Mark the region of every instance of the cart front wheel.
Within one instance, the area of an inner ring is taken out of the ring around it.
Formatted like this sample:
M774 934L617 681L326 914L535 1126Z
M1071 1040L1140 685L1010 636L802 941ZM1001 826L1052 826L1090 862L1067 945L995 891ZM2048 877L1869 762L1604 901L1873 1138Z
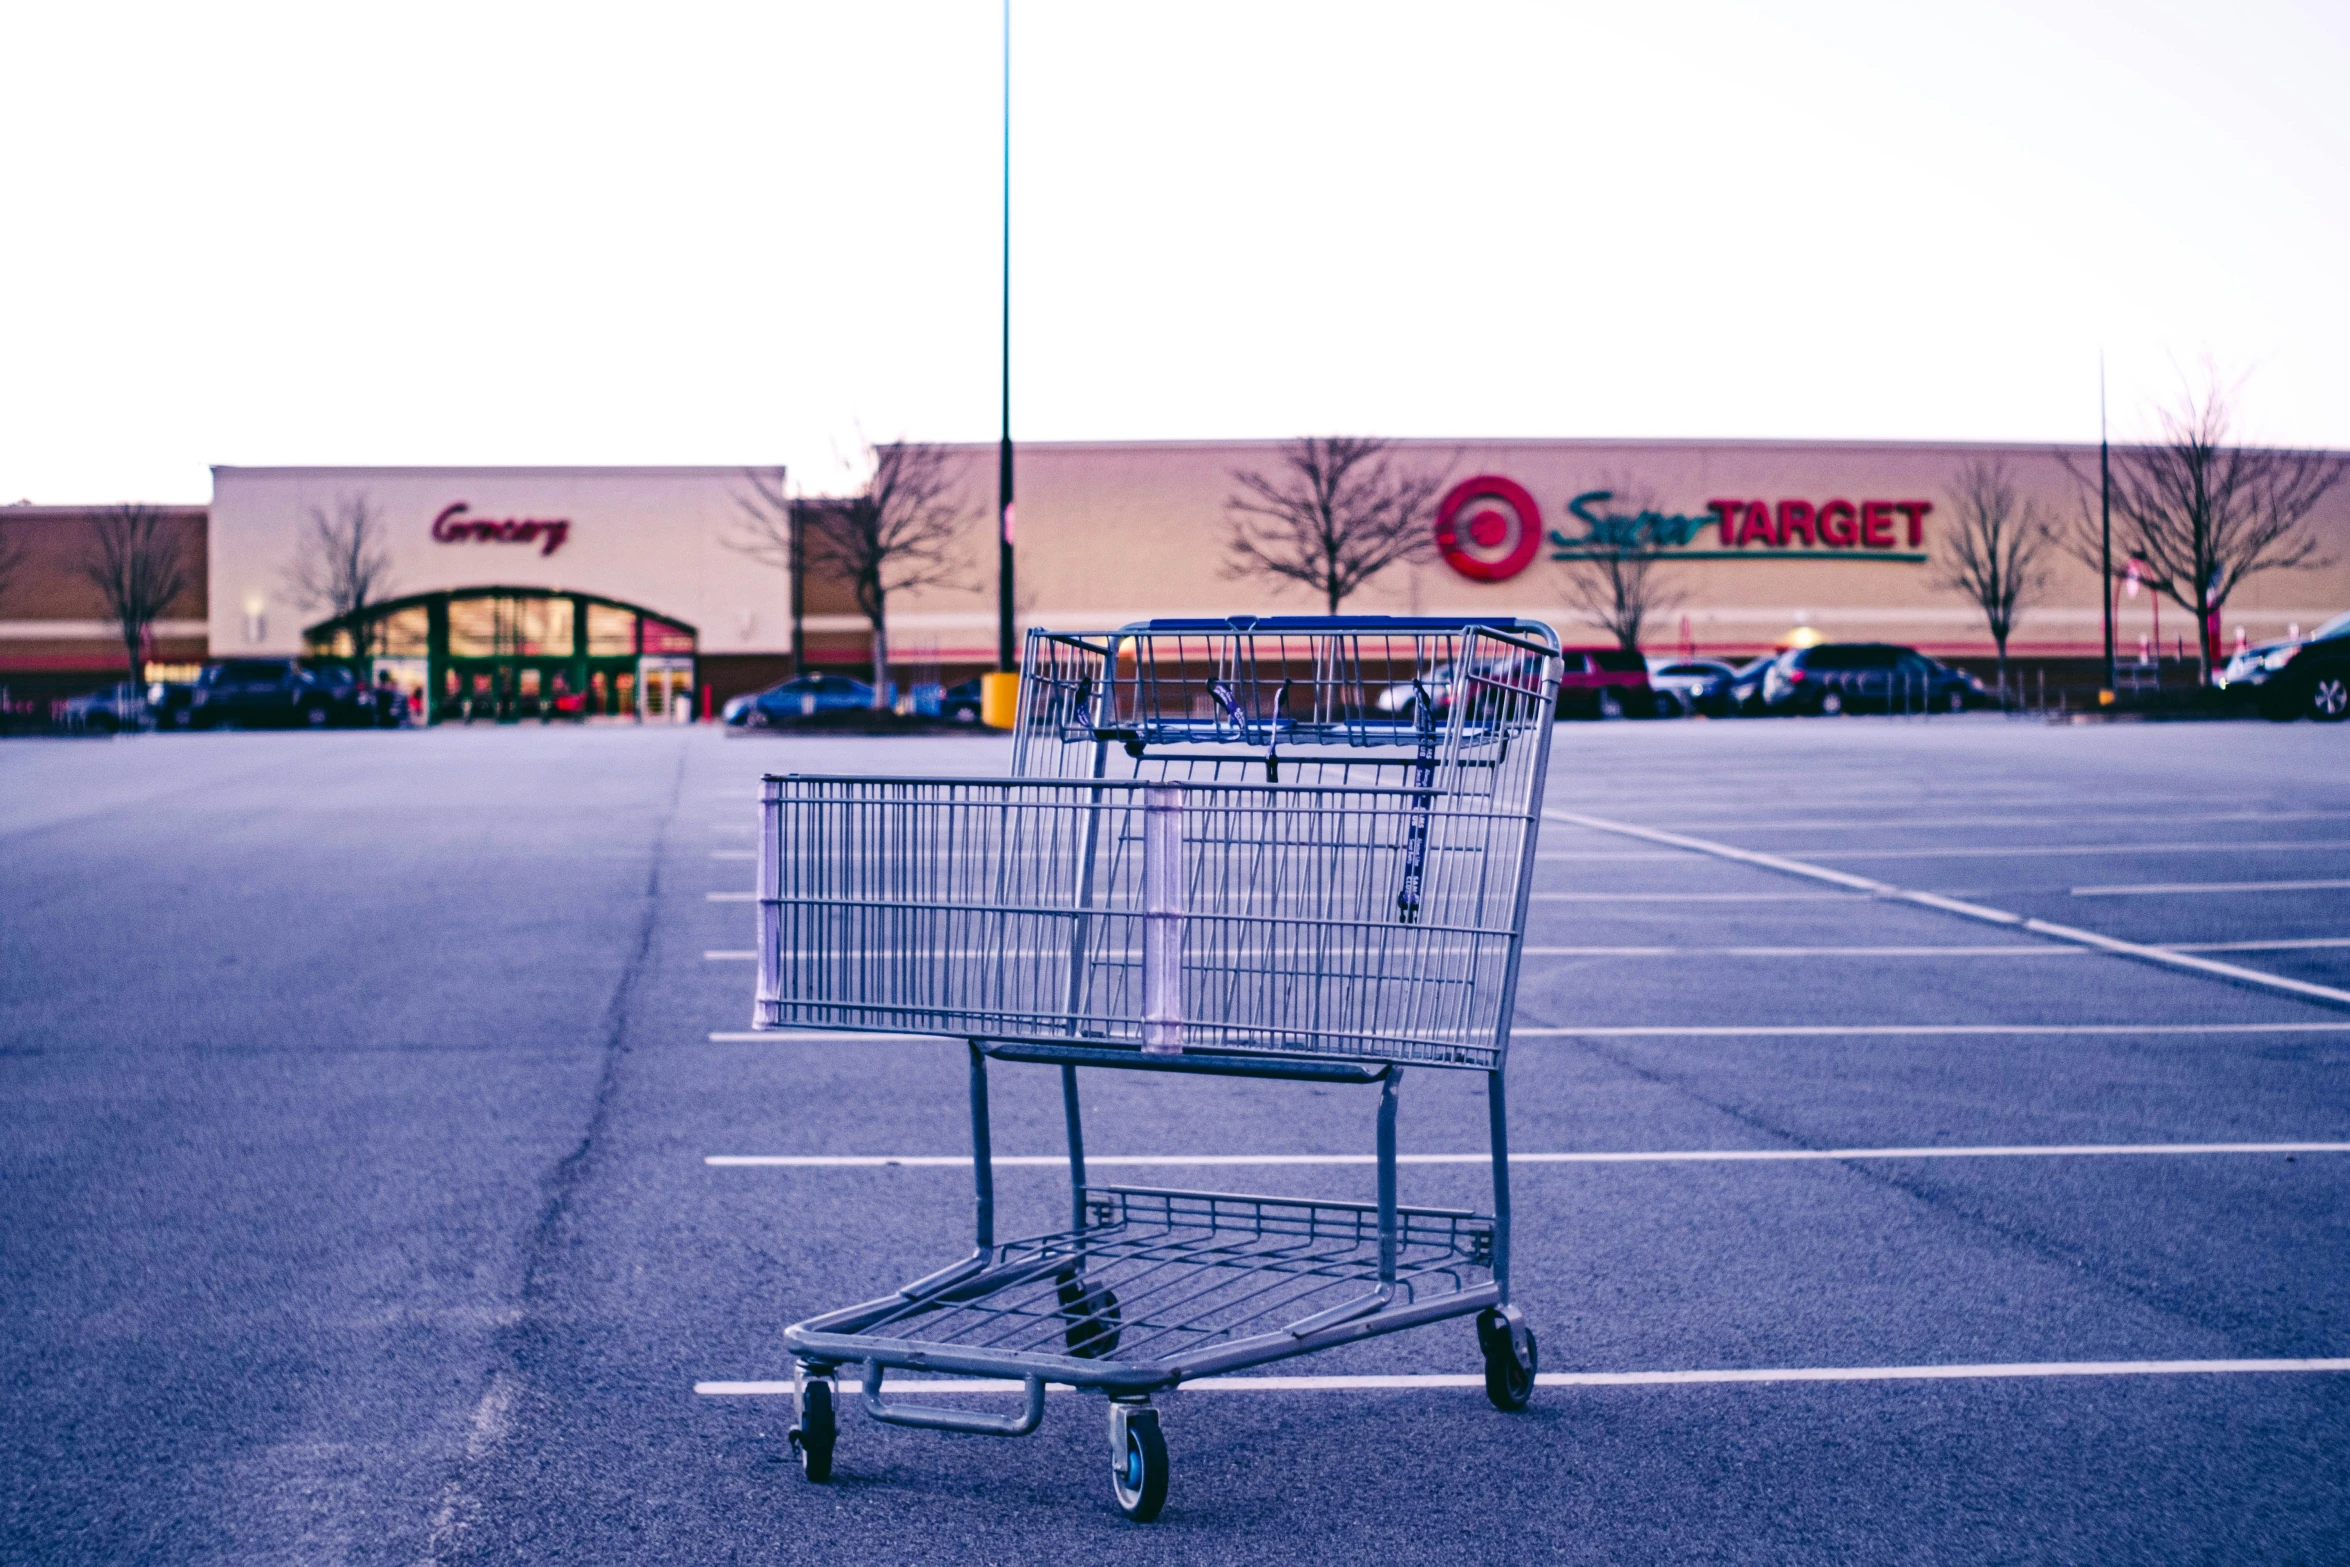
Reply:
M1493 1406L1505 1412L1523 1411L1531 1402L1538 1366L1538 1347L1532 1329L1524 1329L1525 1354L1521 1361L1509 1324L1496 1313L1482 1313L1477 1324L1484 1361L1486 1391Z
M833 1402L833 1385L829 1380L812 1380L807 1382L801 1396L800 1420L788 1433L791 1447L797 1453L804 1474L810 1482L823 1483L830 1481L837 1434L837 1422Z
M1169 1461L1156 1410L1146 1408L1124 1410L1121 1450L1114 1455L1112 1476L1114 1493L1121 1511L1137 1523L1155 1520L1164 1506L1168 1483Z
M1062 1274L1057 1282L1057 1297L1062 1316L1067 1320L1063 1335L1070 1353L1081 1358L1105 1358L1114 1354L1119 1344L1122 1324L1117 1295L1105 1286L1088 1285L1078 1274Z

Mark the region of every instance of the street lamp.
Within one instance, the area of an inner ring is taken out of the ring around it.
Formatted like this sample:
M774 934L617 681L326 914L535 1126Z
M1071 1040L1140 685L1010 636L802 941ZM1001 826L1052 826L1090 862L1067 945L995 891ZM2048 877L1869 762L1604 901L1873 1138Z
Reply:
M1010 156L1011 112L1010 85L1011 0L1003 0L1003 173L1001 343L1001 431L999 457L999 558L997 671L1013 671L1016 659L1014 613L1014 490L1013 445L1009 412L1010 386Z

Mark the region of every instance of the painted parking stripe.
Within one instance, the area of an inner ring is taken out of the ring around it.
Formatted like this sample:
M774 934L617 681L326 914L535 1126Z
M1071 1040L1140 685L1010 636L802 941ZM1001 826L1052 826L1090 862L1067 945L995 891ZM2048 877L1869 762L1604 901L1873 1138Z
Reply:
M1534 902L1608 903L1633 902L1658 903L1777 903L1843 901L1871 901L1871 895L1863 893L1824 894L1820 893L1558 893L1535 892L1529 895Z
M2185 1024L2139 1023L2077 1024L1937 1024L1765 1025L1517 1027L1511 1031L1513 1040L1609 1038L1872 1037L2014 1036L2212 1036L2350 1032L2350 1021ZM961 1043L961 1036L920 1033L778 1029L750 1031L714 1031L705 1036L710 1043Z
M742 850L718 850L709 852L708 858L715 861L749 861L756 858L756 851L746 849Z
M1804 858L1815 861L1886 860L1923 860L1969 858L2056 857L2201 853L2337 851L2350 848L2350 840L2286 842L2187 843L1936 847L1932 848L1803 850ZM1668 852L1630 851L1559 852L1539 853L1536 859L1547 862L1618 861L1665 861L1680 857Z
M2225 1359L1995 1363L1843 1367L1737 1368L1614 1372L1549 1372L1536 1375L1539 1387L1599 1387L2172 1376L2190 1375L2323 1374L2350 1371L2350 1357L2286 1359ZM1182 1383L1183 1391L1250 1392L1336 1392L1483 1389L1483 1375L1440 1374L1212 1377ZM1023 1384L1009 1379L888 1381L889 1392L1006 1393L1021 1391ZM701 1396L790 1396L790 1381L701 1381L693 1389ZM1074 1391L1065 1384L1048 1384L1054 1391Z
M2072 896L2087 897L2205 893L2214 892L2251 892L2350 889L2350 879L2318 879L2314 880L2220 882L2180 882L2077 887L2070 889Z
M753 950L712 949L704 951L703 956L706 961L756 961L757 953Z
M1514 1027L1512 1040L1600 1037L1688 1037L1692 1038L1787 1037L2080 1036L2188 1036L2350 1032L2350 1021L2184 1024L2138 1023L2067 1024L2006 1023L1970 1024L1763 1025Z
M1836 946L1731 946L1709 947L1653 946L1529 946L1520 950L1527 957L1669 957L1696 956L1753 958L2016 957L2074 957L2091 955L2093 948L2044 944L2010 944L2002 945ZM2159 943L2160 950L2175 952L2244 952L2293 951L2350 948L2350 936L2204 943Z
M1766 831L1908 829L1935 831L1958 827L2024 827L2037 828L2144 827L2147 816L2063 816L2055 815L1952 817L1904 807L1900 814L1873 818L1787 818L1763 821L1741 815L1642 822L1638 825L1661 828L1762 830ZM2350 820L2350 811L2188 813L2162 811L2166 823L2272 823L2338 821Z
M1512 1165L1823 1162L1967 1158L2162 1157L2350 1153L2350 1142L2324 1142L1938 1146L1823 1149L1748 1149L1660 1151L1513 1152L1509 1157ZM702 1161L709 1167L811 1169L854 1168L969 1169L973 1161L966 1155L710 1155ZM1357 1154L1089 1156L1087 1168L1206 1167L1371 1166L1375 1155ZM1397 1154L1399 1165L1487 1165L1489 1152ZM991 1162L998 1168L1067 1168L1066 1155L995 1156Z
M1528 957L1676 957L1691 956L1759 958L2015 957L2086 956L2084 949L2040 944L2011 944L1990 946L1939 945L1866 947L1796 946L1706 947L1639 946L1524 947L1521 954Z
M1906 889L1807 862L1589 816L1546 810L1544 818L1647 840L1788 875L1822 881L1891 901L1901 901L2150 963L2195 971L2238 984L2285 992L2337 1007L2350 1007L2350 992L2199 956L2121 940L2081 928L2033 918L1939 894ZM2294 885L2350 887L2350 880Z
M749 902L755 901L756 893L752 891L724 891L706 893L707 900L716 903Z

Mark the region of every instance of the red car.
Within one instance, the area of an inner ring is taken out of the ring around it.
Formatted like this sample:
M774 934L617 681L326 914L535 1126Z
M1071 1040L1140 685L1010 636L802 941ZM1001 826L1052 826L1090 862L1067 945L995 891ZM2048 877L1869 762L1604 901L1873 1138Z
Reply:
M1650 684L1646 661L1639 652L1612 647L1562 649L1563 668L1558 709L1561 718L1652 718L1659 714L1658 698Z

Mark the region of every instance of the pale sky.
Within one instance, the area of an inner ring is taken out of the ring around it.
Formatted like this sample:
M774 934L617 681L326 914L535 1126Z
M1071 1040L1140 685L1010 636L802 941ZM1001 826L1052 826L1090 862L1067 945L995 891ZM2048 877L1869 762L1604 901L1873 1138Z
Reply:
M1115 4L1016 0L1013 25L1014 427L1023 440L1116 440L1299 435L2094 440L2101 347L2118 438L2209 363L2236 381L2248 436L2350 448L2350 5L2310 3L1622 4ZM209 464L787 464L810 490L836 486L858 435L991 441L997 429L1001 12L996 4L393 5L13 5L0 18L0 501L206 500Z

